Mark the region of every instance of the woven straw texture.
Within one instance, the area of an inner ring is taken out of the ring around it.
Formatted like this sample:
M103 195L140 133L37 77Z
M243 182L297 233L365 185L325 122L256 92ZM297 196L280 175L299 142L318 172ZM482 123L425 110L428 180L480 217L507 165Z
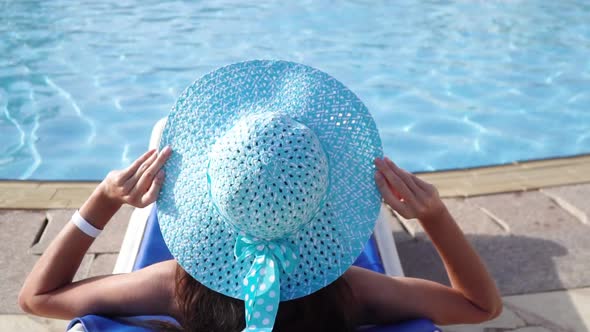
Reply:
M247 235L265 239L276 239L289 242L298 258L294 270L280 279L280 300L289 300L310 294L332 282L346 271L361 252L373 229L379 210L381 199L374 182L374 158L382 156L381 142L374 122L366 107L350 90L329 75L311 67L290 62L257 60L239 63L220 68L198 79L182 93L169 115L160 146L171 145L173 153L165 165L166 178L157 203L160 225L166 244L180 265L196 279L213 290L235 298L243 299L242 282L252 264L252 260L237 261L233 254L237 235Z

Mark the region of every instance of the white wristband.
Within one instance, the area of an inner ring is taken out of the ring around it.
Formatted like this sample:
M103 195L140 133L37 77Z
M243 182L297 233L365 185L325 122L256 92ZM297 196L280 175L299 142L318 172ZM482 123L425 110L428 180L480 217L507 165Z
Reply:
M96 228L83 218L79 213L79 211L76 211L72 217L71 220L79 229L87 235L91 237L95 238L100 234L102 230Z

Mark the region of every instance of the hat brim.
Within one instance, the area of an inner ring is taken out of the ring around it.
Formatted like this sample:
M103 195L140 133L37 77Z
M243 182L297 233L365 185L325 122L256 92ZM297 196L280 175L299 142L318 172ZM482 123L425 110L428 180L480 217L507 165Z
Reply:
M166 177L158 199L158 217L165 242L178 263L194 278L212 290L234 298L243 299L241 283L252 263L247 261L235 261L233 250L238 233L219 216L210 199L206 176L209 151L216 140L233 127L236 121L245 114L269 111L280 112L309 127L319 139L328 158L330 173L329 178L330 186L322 207L312 220L287 238L293 245L300 260L293 273L281 276L281 301L295 299L312 293L333 282L347 270L362 251L370 236L379 212L381 198L374 182L374 158L382 156L381 143L375 123L367 109L357 96L330 75L313 68L292 62L256 60L234 64L216 70L197 80L182 93L169 115L159 147L170 145L174 152L164 166Z

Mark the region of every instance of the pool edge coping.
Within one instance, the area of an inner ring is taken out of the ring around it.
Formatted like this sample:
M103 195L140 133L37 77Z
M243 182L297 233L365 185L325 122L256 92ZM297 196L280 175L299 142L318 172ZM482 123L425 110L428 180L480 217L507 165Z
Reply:
M438 188L440 196L444 198L460 197L464 198L477 196L510 192L521 192L557 186L582 184L590 182L590 154L581 154L571 156L520 161L507 164L490 165L429 172L415 172L417 176L433 184ZM29 180L6 180L0 179L0 209L32 209L79 208L100 181L77 181L73 180L51 181Z

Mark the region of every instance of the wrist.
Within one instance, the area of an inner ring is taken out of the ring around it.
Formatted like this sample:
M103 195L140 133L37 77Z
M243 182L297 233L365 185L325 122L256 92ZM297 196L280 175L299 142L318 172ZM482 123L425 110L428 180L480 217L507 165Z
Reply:
M421 224L426 225L438 223L442 220L447 219L451 215L447 208L442 201L434 208L430 209L427 213L422 216L418 218Z
M104 181L100 182L93 193L102 203L108 206L111 206L119 208L123 203L120 198L115 196L112 192L112 190L109 190L107 180L102 180Z
M102 231L102 229L97 228L83 217L81 215L77 210L71 218L71 222L78 227L79 231L80 230L87 235L93 238L97 238L100 234Z
M453 224L455 224L453 217L445 206L442 210L441 208L438 213L429 215L427 218L419 219L418 220L421 226L428 236L432 241L436 241L439 237L443 236L453 229Z
M122 205L122 203L108 195L103 182L101 182L88 199L79 210L80 215L94 227L101 230L105 227L108 222L119 209Z

